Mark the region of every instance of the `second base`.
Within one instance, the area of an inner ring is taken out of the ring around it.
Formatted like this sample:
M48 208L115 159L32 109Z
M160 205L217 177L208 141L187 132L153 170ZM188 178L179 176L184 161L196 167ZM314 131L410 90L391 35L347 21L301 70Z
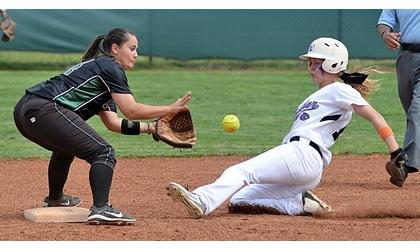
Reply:
M45 208L39 208L29 209L24 211L24 217L29 220L35 222L44 222L67 223L71 222L74 223L86 222L89 214L89 210L85 208L75 207L49 207Z

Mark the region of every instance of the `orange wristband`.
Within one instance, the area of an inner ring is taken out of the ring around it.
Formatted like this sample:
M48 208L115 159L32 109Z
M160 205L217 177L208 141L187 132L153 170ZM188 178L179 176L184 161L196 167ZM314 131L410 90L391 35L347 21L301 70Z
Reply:
M383 127L379 129L378 132L379 135L383 140L389 136L392 136L393 134L393 132L391 128L389 127Z

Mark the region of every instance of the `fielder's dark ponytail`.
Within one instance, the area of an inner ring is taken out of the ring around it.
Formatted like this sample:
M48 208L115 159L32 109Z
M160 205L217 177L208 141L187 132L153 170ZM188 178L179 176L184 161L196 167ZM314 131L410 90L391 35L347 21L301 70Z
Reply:
M102 54L105 55L111 56L111 48L113 44L121 45L128 40L128 34L135 35L134 33L124 28L114 28L105 35L101 35L97 36L83 56L81 61L86 61L96 57Z
M101 35L97 36L88 49L83 56L82 59L83 62L96 57L101 53L101 51L99 47L100 44L103 40L105 36L106 35Z

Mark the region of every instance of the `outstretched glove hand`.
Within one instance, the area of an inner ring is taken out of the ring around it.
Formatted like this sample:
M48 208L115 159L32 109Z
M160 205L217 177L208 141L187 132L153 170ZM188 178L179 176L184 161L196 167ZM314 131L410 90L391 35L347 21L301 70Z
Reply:
M177 113L171 113L153 122L154 128L153 138L157 141L161 140L166 143L175 148L191 148L195 145L196 139L195 131L194 131L192 119L190 111L187 108Z
M405 166L405 164L408 158L407 154L400 148L395 151L391 152L391 159L386 164L386 169L387 171L390 175L390 182L395 185L399 187L402 187L408 175L407 170Z

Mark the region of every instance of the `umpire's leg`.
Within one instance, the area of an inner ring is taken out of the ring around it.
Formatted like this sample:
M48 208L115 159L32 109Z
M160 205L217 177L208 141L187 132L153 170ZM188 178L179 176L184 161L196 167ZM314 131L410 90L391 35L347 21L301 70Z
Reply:
M406 165L408 172L417 172L420 167L420 72L418 69L420 66L420 53L413 53L409 51L401 50L398 55L397 62L397 67L398 89L400 100L407 117L407 124L404 142L404 150L407 152L408 158Z

